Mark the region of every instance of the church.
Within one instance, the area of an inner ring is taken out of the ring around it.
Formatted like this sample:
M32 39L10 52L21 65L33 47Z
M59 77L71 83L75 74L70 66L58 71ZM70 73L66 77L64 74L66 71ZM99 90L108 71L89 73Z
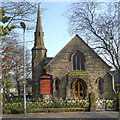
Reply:
M36 30L34 35L35 37L34 42L34 46L32 49L32 93L34 98L51 98L76 99L83 99L87 98L90 92L94 92L96 97L103 98L113 98L114 94L113 85L114 84L113 77L110 72L110 66L99 56L97 54L80 36L76 35L69 41L62 50L60 50L56 56L52 58L53 57L47 57L47 50L44 44L44 34L42 30L41 18L40 13L40 6L38 5L37 21L36 26Z

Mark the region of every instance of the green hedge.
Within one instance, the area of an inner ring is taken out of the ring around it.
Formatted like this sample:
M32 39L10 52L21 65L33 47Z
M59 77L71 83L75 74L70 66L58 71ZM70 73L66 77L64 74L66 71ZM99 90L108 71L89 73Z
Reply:
M70 110L69 109L71 110L72 108L76 109L80 108L78 109L84 109L84 110L88 108L89 105L88 102L84 101L73 101L75 102L64 100L66 101L62 101L58 100L60 101L48 102L43 102L31 103L27 103L26 106L26 110L29 111L37 111L35 110L39 111L40 109L40 111L44 109L44 110L46 109L48 112L48 110L51 109L49 110L51 111L56 108L56 111L58 108L62 108L60 109L64 111L66 110ZM4 113L7 113L5 112L10 113L8 112L15 113L19 113L23 112L23 103L19 102L9 103L8 102L4 104L3 109ZM50 108L47 109L45 108Z
M69 108L76 107L85 108L89 106L88 103L89 102L84 101L80 102L82 101L71 102L63 101L57 101L53 102L43 102L31 103L27 103L26 106L27 109L42 108ZM23 103L20 102L8 103L9 102L5 103L3 109L22 109L23 107Z

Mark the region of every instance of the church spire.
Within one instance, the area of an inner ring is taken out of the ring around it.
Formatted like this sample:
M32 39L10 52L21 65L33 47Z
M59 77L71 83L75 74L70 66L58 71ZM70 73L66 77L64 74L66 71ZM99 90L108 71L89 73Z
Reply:
M44 38L43 40L44 34L42 30L41 16L40 13L40 4L38 4L38 8L37 19L36 29L35 36L35 43L34 47L37 48L45 48L44 43Z

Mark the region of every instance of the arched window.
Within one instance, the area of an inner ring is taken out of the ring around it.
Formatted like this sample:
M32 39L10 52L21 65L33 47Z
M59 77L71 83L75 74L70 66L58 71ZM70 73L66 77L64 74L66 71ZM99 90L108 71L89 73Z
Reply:
M55 82L55 89L58 90L59 88L59 83L57 79Z
M82 53L78 50L74 53L73 54L71 60L72 58L71 62L72 60L72 69L75 70L85 70L85 56L82 54L84 53Z
M60 87L60 81L57 77L54 81L54 89L55 91L59 91Z
M102 78L98 78L97 81L98 88L100 91L103 90L103 79Z
M102 90L102 83L100 79L99 82L99 90Z
M56 79L55 77L53 87L54 88L53 92L53 96L57 98L60 97L60 81L57 77Z

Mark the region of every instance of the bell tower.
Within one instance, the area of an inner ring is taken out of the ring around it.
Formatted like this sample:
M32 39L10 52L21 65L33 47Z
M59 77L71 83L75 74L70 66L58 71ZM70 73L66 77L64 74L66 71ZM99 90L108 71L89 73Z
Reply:
M37 20L36 26L36 30L34 34L34 47L32 49L32 94L34 98L36 97L40 97L40 86L39 88L40 84L39 86L40 80L39 82L40 78L40 74L41 75L45 73L44 66L44 60L46 57L47 50L44 45L44 34L42 30L42 26L40 12L40 5L38 4Z

